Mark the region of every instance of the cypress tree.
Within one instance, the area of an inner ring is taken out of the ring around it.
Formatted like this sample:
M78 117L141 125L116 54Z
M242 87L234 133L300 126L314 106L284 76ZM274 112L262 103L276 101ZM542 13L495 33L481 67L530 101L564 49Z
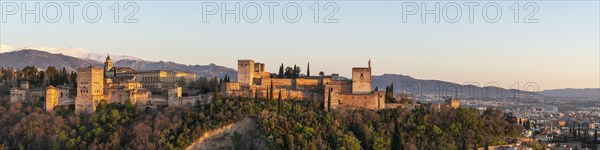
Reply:
M307 66L307 76L311 77L310 76L310 63L308 63Z
M255 90L254 95L254 100L257 101L258 99L258 90Z
M403 149L403 140L400 133L401 133L401 129L400 124L399 122L395 121L394 126L394 130L391 141L391 148L394 150L399 150Z
M328 96L328 104L327 102L328 109L327 107L328 111L331 111L331 95L332 89L329 89Z
M289 99L291 104L291 108L292 106L291 111L293 114L295 111L295 102L294 101L296 100L292 99Z
M594 129L594 139L593 140L595 144L598 140L597 131L597 129Z
M269 100L272 100L273 98L273 91L274 89L273 82L271 79L270 90Z
M279 90L278 97L278 114L282 115L281 114L282 108L282 102L281 93L282 95L281 90Z
M284 75L284 69L283 65L284 67L283 63L282 63L279 69L279 76L281 79Z
M218 84L215 84L214 87L214 96L213 94L214 101L216 101L220 99L219 88Z
M265 104L268 110L269 104L269 95L270 95L269 91L270 91L269 87L267 87L265 98L265 102L267 102Z
M294 150L295 149L294 144L294 136L290 134L288 134L286 141L285 139L286 146L285 150L286 149Z
M292 78L297 78L298 76L298 70L296 69L298 69L296 65L294 65L292 74Z
M394 87L393 83L391 83L390 88L390 92L392 95L393 97L394 88L392 87Z
M388 102L393 102L397 100L394 98L393 91L393 82L391 86L386 86L385 97L385 101Z
M488 144L488 140L485 141L484 150L489 150Z

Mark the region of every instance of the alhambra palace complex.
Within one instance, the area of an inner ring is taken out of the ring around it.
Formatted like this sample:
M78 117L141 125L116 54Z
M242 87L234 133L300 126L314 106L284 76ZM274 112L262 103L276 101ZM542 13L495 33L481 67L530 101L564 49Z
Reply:
M21 101L25 102L37 99L45 99L45 110L52 111L56 106L65 105L75 105L75 113L91 113L95 111L97 106L101 100L111 103L119 103L123 104L128 101L140 108L154 108L158 106L189 107L199 104L203 105L212 102L214 94L199 94L195 96L182 96L182 88L176 83L181 80L192 81L197 79L196 74L182 71L160 70L143 70L139 71L129 68L114 67L109 55L102 68L88 67L77 69L77 89L72 89L68 86L48 87L44 89L30 89L26 82L19 87L11 88L11 102ZM338 74L313 76L300 76L293 78L278 77L275 73L265 72L265 64L256 62L252 60L238 60L237 82L222 82L219 95L223 97L255 97L266 98L272 95L271 100L280 97L285 100L309 100L323 104L325 110L336 109L340 107L357 108L362 108L374 110L380 110L386 108L385 91L373 91L371 85L371 64L370 59L367 67L352 67L352 80L342 79ZM455 108L459 106L458 100L449 100L446 104ZM404 107L396 104L388 104L387 108ZM439 103L433 106L439 108Z
M273 97L279 97L280 91L282 99L301 99L322 102L327 110L330 105L332 110L342 105L377 110L385 108L384 91L372 91L371 84L371 73L370 60L368 67L354 67L352 70L352 80L340 80L339 75L335 74L328 76L302 76L295 78L277 78L276 75L265 71L265 64L256 62L252 60L238 60L238 78L237 82L231 82L225 83L223 92L224 96L267 97L268 91L273 91Z

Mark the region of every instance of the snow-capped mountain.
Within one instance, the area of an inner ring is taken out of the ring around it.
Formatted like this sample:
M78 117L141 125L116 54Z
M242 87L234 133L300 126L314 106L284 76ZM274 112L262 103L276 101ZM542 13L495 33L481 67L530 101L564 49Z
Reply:
M62 54L64 55L82 59L87 60L92 60L102 62L106 59L108 53L95 53L85 49L77 48L60 48L48 47L26 48L17 48L6 45L1 45L0 53L3 53L15 51L23 49L33 49L41 51L43 51L54 54ZM131 56L119 55L111 55L111 59L114 61L125 60L142 60L142 59L135 57Z

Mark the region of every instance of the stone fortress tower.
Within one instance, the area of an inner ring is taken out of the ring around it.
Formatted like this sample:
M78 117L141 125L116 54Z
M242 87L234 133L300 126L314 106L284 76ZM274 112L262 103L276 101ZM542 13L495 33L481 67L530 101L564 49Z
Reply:
M253 60L238 60L238 83L239 81L240 85L249 86L253 84L255 65L255 64Z
M105 73L103 69L90 66L85 68L79 68L77 71L78 75L77 76L77 94L75 102L75 113L91 113L95 111L98 104L100 100L104 99L104 77Z
M355 94L365 94L370 93L372 88L371 87L371 62L369 59L369 66L365 68L366 67L356 67L352 68L352 93Z

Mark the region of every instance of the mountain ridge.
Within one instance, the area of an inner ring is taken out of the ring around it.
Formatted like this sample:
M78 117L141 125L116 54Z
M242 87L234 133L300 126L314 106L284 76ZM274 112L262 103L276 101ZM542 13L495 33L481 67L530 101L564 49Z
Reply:
M76 70L77 68L90 66L103 67L103 61L96 61L91 59L79 58L62 54L56 54L48 52L31 49L24 49L22 50L0 53L0 67L11 67L15 69L19 69L28 66L34 66L44 70L49 66L53 66L61 68L64 67L69 71ZM149 61L138 59L133 60L127 59L122 59L113 63L117 67L129 67L138 70L174 70L192 72L204 77L215 77L213 76L222 77L228 75L234 79L238 78L235 70L227 67L219 66L213 63L206 65L190 65L180 64L170 61L166 62L162 61ZM110 58L113 58L112 54Z
M579 98L594 99L600 100L600 88L566 88L562 89L554 89L546 90L539 92L541 94L546 96L555 97Z
M85 49L77 48L57 48L49 47L29 48L17 49L6 45L2 45L3 49L0 52L0 54L5 53L23 50L23 49L27 49L41 51L50 53L55 54L62 54L64 55L82 59L88 59L100 62L103 62L108 54L110 53L95 53ZM111 57L114 61L123 60L121 59L140 60L144 60L139 58L131 56L123 55L111 55Z

